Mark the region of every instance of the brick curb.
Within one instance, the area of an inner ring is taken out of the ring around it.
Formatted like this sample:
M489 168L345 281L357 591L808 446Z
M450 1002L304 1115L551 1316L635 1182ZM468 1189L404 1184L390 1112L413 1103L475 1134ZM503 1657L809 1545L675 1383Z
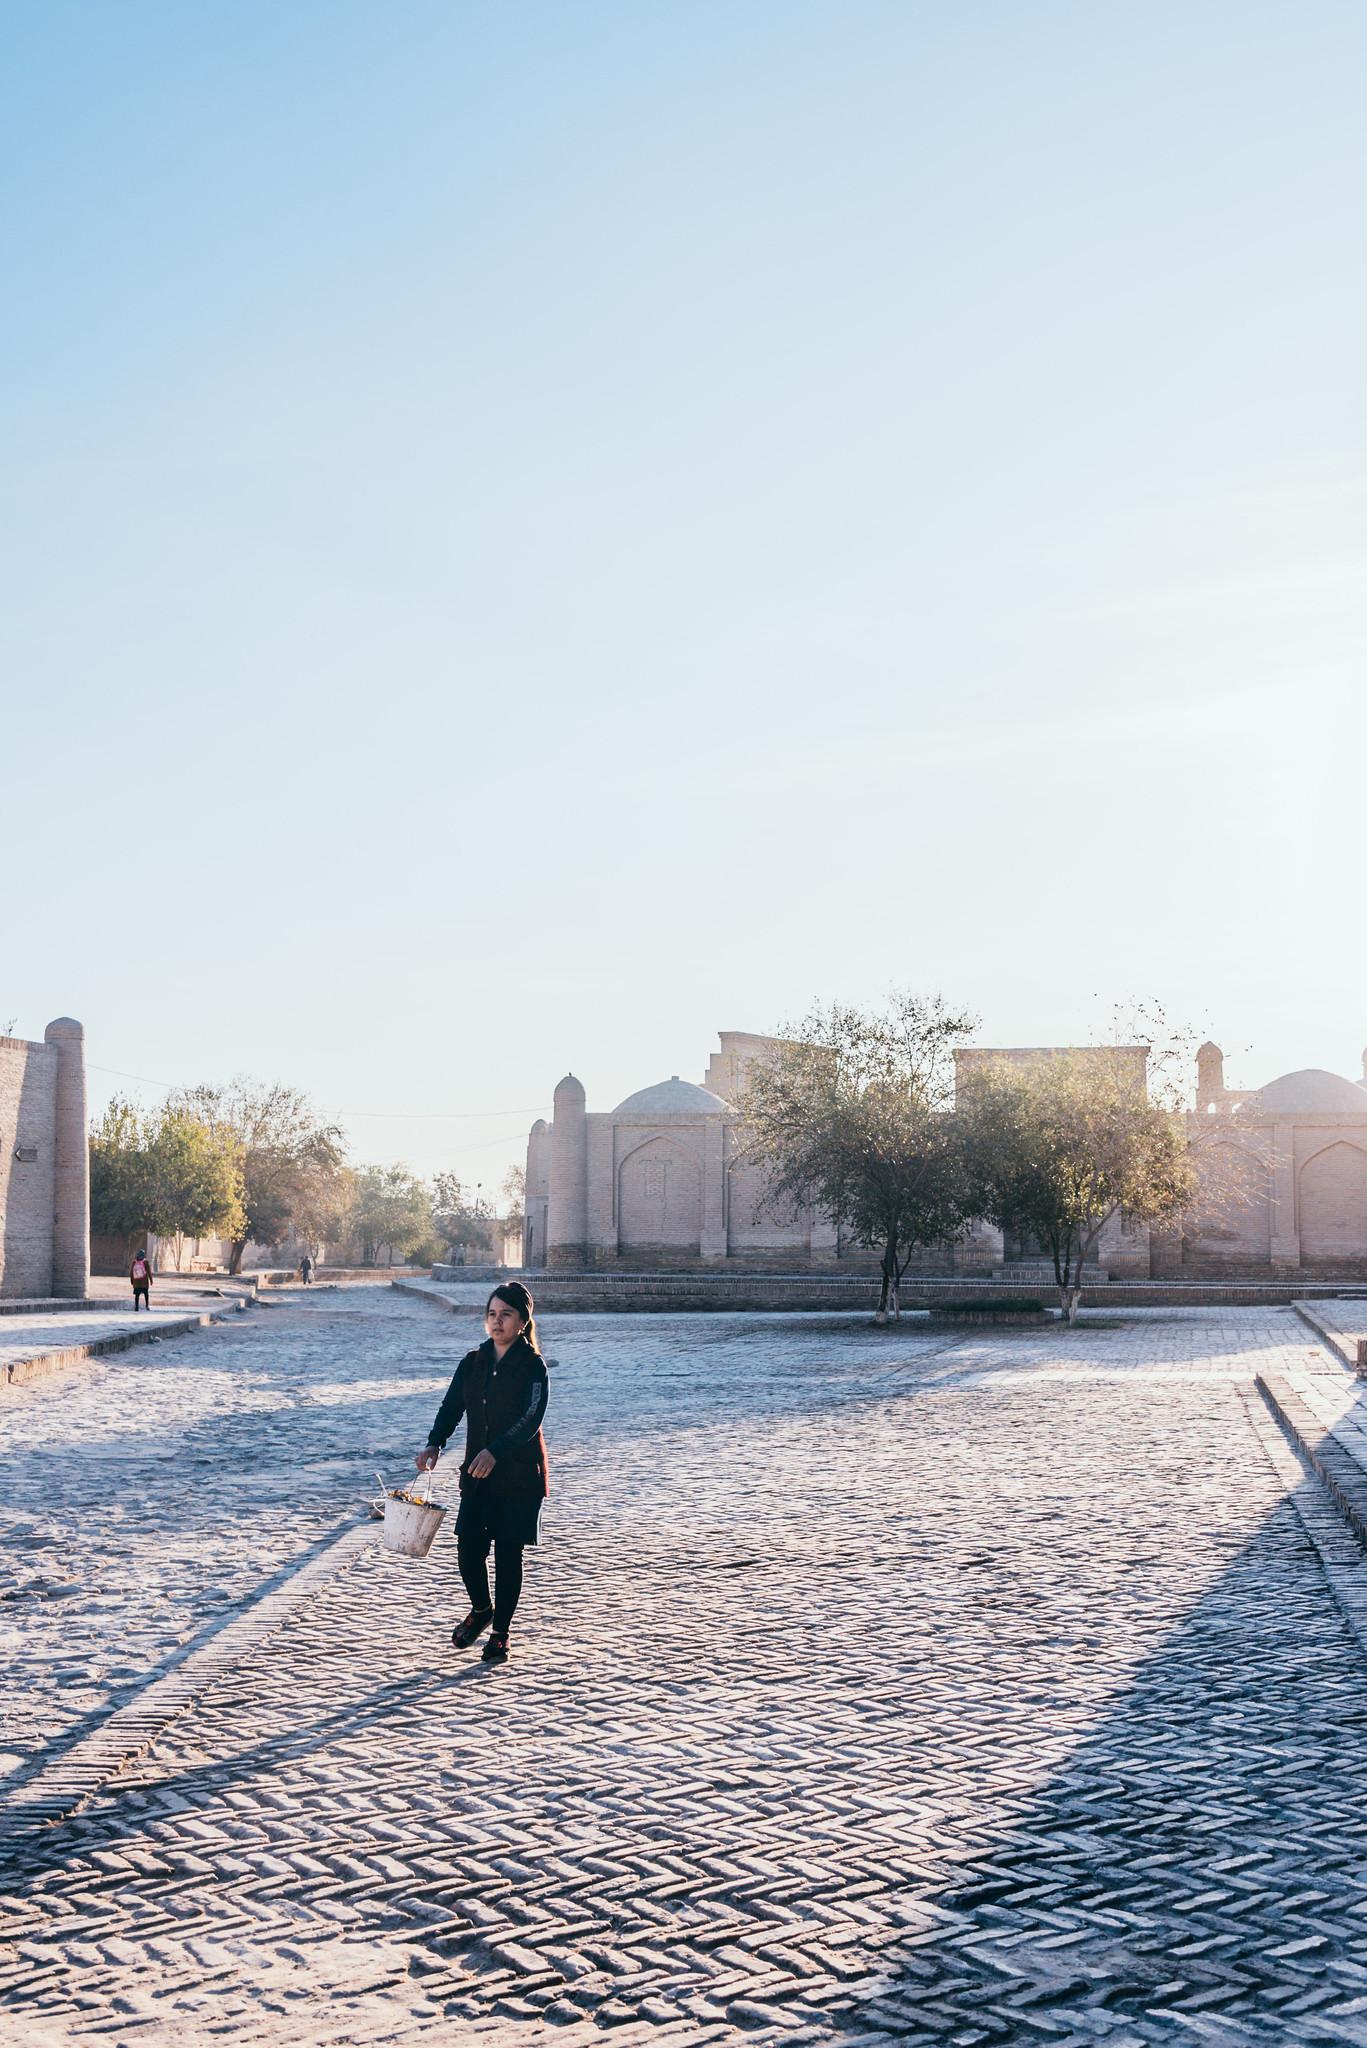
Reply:
M100 1726L22 1784L0 1794L0 1811L8 1838L0 1859L40 1832L71 1817L127 1765L146 1751L172 1720L188 1709L207 1687L279 1629L321 1585L378 1541L379 1523L368 1521L348 1528L241 1615L225 1621L212 1637L111 1714Z
M479 1314L478 1304L454 1302L431 1285L398 1280L389 1283L394 1290L432 1303L446 1311L459 1314Z
M210 1325L218 1312L204 1311L152 1326L148 1324L135 1330L10 1361L0 1367L0 1386L22 1384L90 1358L115 1354L137 1345L167 1337L181 1336Z
M1241 1389L1240 1398L1255 1434L1284 1486L1289 1501L1317 1553L1329 1585L1361 1649L1367 1654L1367 1557L1351 1525L1345 1521L1337 1499L1324 1484L1315 1485L1315 1473L1298 1439L1288 1434L1282 1415L1269 1403L1265 1387L1261 1402L1252 1390Z
M94 1296L74 1297L45 1296L41 1297L10 1297L0 1301L0 1317L15 1315L84 1313L105 1314L117 1312L115 1298ZM127 1306L127 1297L120 1305Z
M1367 1546L1367 1473L1329 1428L1314 1413L1286 1379L1276 1374L1255 1376L1256 1387L1287 1438L1306 1459L1359 1541Z
M1324 1321L1309 1302L1298 1300L1291 1304L1296 1313L1312 1330L1350 1373L1355 1373L1356 1358L1347 1340Z
M166 1273L155 1276L156 1290L183 1305L192 1300L221 1300L254 1299L259 1292L255 1276L201 1275ZM78 1296L6 1297L0 1300L0 1317L41 1313L67 1314L74 1313L110 1314L131 1307L130 1293L125 1289L115 1293Z

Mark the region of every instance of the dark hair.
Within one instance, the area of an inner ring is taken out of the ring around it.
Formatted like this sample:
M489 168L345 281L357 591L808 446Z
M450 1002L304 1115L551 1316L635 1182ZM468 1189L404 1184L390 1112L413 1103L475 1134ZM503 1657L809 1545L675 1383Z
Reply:
M534 1318L534 1300L529 1290L520 1282L514 1280L500 1284L493 1289L486 1303L486 1317L490 1306L496 1298L514 1309L524 1320L525 1326L522 1335L533 1351L539 1351L539 1343Z

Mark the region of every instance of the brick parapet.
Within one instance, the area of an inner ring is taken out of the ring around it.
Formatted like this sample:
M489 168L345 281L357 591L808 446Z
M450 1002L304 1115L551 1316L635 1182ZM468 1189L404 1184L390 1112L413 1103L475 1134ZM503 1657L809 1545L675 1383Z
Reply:
M607 1274L564 1269L530 1276L539 1312L703 1313L872 1312L878 1300L878 1275L653 1273ZM1082 1307L1100 1309L1228 1306L1288 1306L1309 1295L1334 1296L1335 1288L1307 1289L1304 1282L1223 1285L1132 1282L1102 1283L1082 1289ZM937 1281L904 1280L899 1294L902 1311L928 1309L943 1301L979 1298L989 1307L994 1298L1020 1297L1020 1282L974 1281L958 1275ZM395 1281L396 1285L462 1313L483 1305L456 1301L431 1281ZM1051 1306L1057 1290L1040 1288L1040 1298Z

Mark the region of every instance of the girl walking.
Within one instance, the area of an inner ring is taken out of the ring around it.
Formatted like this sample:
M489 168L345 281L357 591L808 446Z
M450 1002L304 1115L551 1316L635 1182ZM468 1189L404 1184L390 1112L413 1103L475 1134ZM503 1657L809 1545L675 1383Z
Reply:
M461 1360L438 1410L425 1448L415 1458L418 1471L431 1471L462 1416L466 1422L465 1454L460 1470L460 1505L456 1525L459 1568L472 1608L451 1634L456 1648L468 1648L493 1624L482 1661L499 1664L507 1660L509 1629L522 1587L524 1546L538 1542L541 1507L548 1491L546 1449L541 1427L548 1399L548 1371L539 1351L530 1292L517 1280L495 1287L486 1305L486 1341ZM493 1547L496 1579L491 1597L487 1560Z

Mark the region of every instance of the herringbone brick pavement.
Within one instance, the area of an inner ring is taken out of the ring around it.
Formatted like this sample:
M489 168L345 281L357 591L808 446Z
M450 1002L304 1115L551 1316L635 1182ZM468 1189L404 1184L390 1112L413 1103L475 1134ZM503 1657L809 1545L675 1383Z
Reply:
M451 1316L382 1287L270 1300L226 1325L62 1374L61 1381L8 1390L0 1409L0 1785L46 1747L80 1739L113 1709L131 1705L163 1662L194 1647L312 1544L325 1541L375 1488L374 1469L406 1468L413 1443L422 1441L455 1362L480 1332L479 1312ZM796 1413L815 1398L832 1411L907 1382L990 1385L1077 1371L1249 1380L1259 1362L1283 1371L1289 1354L1311 1359L1321 1348L1287 1310L1175 1311L1113 1319L1090 1317L1067 1337L1020 1332L1008 1345L983 1332L930 1333L925 1317L879 1332L863 1316L582 1316L550 1319L547 1337L558 1360L551 1424L559 1522L629 1513L633 1503L596 1447L637 1430L687 1432L704 1402L713 1424L734 1416L741 1450L759 1415Z
M1367 1792L1357 1764L1367 1726L1363 1660L1279 1472L1249 1422L1236 1375L1175 1370L1164 1339L1124 1377L1089 1371L1085 1350L1016 1376L1020 1354L928 1357L823 1391L820 1375L756 1368L753 1402L709 1398L695 1371L638 1426L583 1427L548 1549L533 1561L512 1664L495 1673L450 1651L446 1633L460 1605L448 1552L418 1568L367 1551L167 1729L150 1754L4 1869L3 2007L24 2040L366 2042L475 2038L682 2042L1217 2043L1367 2043Z

